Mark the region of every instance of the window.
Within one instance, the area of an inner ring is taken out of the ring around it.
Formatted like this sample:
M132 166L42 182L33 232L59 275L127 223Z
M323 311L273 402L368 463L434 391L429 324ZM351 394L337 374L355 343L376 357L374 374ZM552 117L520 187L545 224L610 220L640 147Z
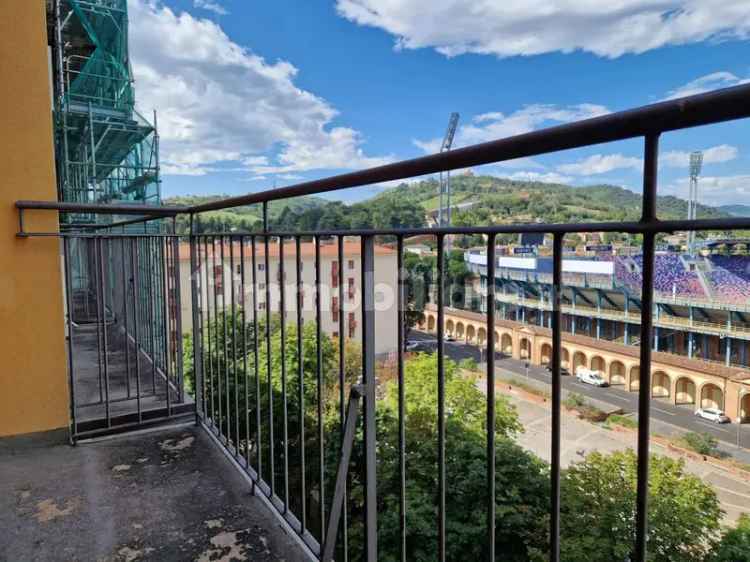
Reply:
M259 291L264 291L266 286L265 283L259 283L258 287Z
M351 260L348 260L348 268L349 270L353 270L355 267L355 263L353 259L349 259Z
M354 286L355 282L354 278L349 278L348 281L348 298L351 300L355 299L354 298L354 290L355 292Z
M215 291L218 293L222 292L223 288L223 270L221 265L215 265L214 268L214 277Z
M264 310L266 309L266 303L264 302L259 302L258 305L258 309L263 311Z
M257 266L258 271L265 271L265 264L263 263L258 263Z
M236 267L236 271L237 275L240 275L242 272L242 264L237 264Z
M339 332L335 331L331 333L333 338L338 338L339 336Z
M355 313L354 312L350 312L348 316L348 329L349 339L354 338L356 327Z
M338 270L338 261L331 261L331 286L334 288L338 287L339 283Z
M331 307L332 319L334 323L337 323L339 319L339 302L338 297L333 296L335 297L332 297L332 305Z

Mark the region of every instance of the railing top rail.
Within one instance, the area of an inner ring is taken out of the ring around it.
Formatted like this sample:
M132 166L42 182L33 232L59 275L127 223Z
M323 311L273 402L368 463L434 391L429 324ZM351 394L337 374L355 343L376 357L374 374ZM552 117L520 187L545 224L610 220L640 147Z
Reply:
M171 216L184 213L197 213L267 202L275 200L322 193L421 176L455 169L475 166L588 146L743 118L750 117L750 84L746 84L596 117L449 151L353 172L300 183L293 185L191 206L161 206L107 205L21 201L17 202L18 209L54 209L65 212L93 212L117 214L150 214L154 216ZM530 229L525 232L540 232Z

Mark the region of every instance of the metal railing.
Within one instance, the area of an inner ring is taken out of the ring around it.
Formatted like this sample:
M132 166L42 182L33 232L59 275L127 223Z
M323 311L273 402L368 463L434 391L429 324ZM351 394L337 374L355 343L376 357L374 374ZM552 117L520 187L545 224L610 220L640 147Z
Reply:
M637 483L632 561L647 560L651 358L655 234L680 230L750 229L750 218L659 221L656 214L658 148L661 133L750 116L750 86L746 85L613 114L438 154L253 194L182 208L61 204L19 200L19 236L59 235L24 230L23 210L50 209L58 211L145 215L145 220L185 213L195 222L202 212L260 203L263 209L263 232L245 234L189 234L193 360L198 420L220 441L254 483L254 487L305 542L315 557L328 562L334 554L348 560L347 530L354 520L347 521L347 469L352 452L361 451L364 474L359 475L362 533L353 556L372 562L378 559L378 511L376 415L374 248L376 237L395 238L398 269L396 314L397 348L398 430L394 447L398 456L399 537L397 558L405 562L409 556L405 411L405 281L403 246L406 237L434 235L437 242L437 395L435 451L435 515L437 560L446 561L446 491L450 485L446 475L445 282L446 238L457 235L485 234L489 279L495 278L495 239L498 234L535 232L553 235L552 315L550 495L548 557L553 562L560 560L562 254L565 234L588 232L619 232L643 235L642 310L640 317L640 383L638 396ZM269 227L268 204L275 200L321 193L638 137L644 138L643 203L640 221L572 224L523 224L463 227L345 230L301 232L274 231ZM361 377L353 386L346 410L343 338L339 337L338 367L322 364L320 242L334 238L338 240L339 331L343 335L343 246L346 236L359 239L362 355ZM485 546L488 560L503 556L496 548L495 340L486 339L486 504L475 508L486 510ZM279 338L272 334L271 295L268 261L272 245L279 245L280 279L284 279L284 240L291 240L296 250L296 340L290 348L285 340L287 303L281 289ZM311 363L304 356L302 307L300 241L313 240L316 300L312 314L314 353ZM339 441L332 471L324 444L332 442L323 427L325 385L331 372L338 374ZM261 310L256 244L260 243L265 257L265 304ZM487 333L495 333L495 285L488 284ZM362 400L363 433L360 440L354 432ZM246 284L252 284L252 303L247 303ZM279 366L280 377L273 376L273 361ZM307 453L308 443L314 443L313 459ZM248 250L251 275L245 270ZM315 391L308 397L308 381Z

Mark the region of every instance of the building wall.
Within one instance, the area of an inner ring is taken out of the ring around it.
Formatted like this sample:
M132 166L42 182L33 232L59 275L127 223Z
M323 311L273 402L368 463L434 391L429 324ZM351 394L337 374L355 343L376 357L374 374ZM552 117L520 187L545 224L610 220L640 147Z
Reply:
M2 183L0 189L0 362L0 437L64 427L68 422L68 398L59 243L55 238L16 238L18 223L14 202L19 199L56 200L50 87L44 1L9 0L10 6L5 6L6 17L0 18L0 156ZM56 215L48 213L27 213L27 227L41 231L55 231L57 227Z
M334 314L334 299L339 299L339 288L333 287L332 268L338 268L338 258L325 251L321 253L320 267L321 283L321 314L323 331L330 336L344 335L361 342L361 261L359 252L352 252L348 243L343 266L344 302L344 329L339 325L338 314ZM378 247L375 256L375 287L376 291L375 336L375 353L382 354L393 352L397 347L397 315L396 302L397 258L395 252ZM302 257L303 313L303 322L315 322L315 262L311 243L306 243ZM297 299L296 290L296 258L293 245L288 243L285 247L284 264L285 281L284 286L286 320L290 325L296 322ZM218 295L217 304L219 308L232 303L231 285L235 287L235 304L240 306L242 299L239 250L234 251L234 282L230 283L231 267L228 250L225 249L223 268L224 284ZM183 333L191 331L192 319L189 250L184 245L180 251L181 309ZM259 320L265 318L266 297L266 263L261 244L258 244L258 255L256 259L256 271L258 314ZM278 255L271 253L268 262L270 285L270 311L276 314L280 309L280 290L277 282L280 262ZM245 249L245 297L249 307L253 304L252 261L250 251ZM204 304L209 294L213 299L213 289L206 286L205 263L200 272L202 297ZM213 285L213 261L208 262L209 284ZM354 315L354 328L350 331L350 312ZM349 298L350 279L354 289L353 298ZM222 278L222 268L216 271L217 280ZM216 266L221 268L219 259Z

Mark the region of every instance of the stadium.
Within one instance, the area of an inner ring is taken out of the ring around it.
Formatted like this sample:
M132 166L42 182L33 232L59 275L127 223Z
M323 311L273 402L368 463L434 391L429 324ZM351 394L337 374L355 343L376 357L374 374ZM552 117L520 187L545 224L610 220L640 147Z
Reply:
M652 375L652 395L678 405L724 409L733 421L750 422L750 395L743 389L750 374L750 257L746 240L715 239L698 244L693 255L665 247L660 248L655 257L653 349L655 359ZM610 383L636 392L639 377L637 348L640 336L641 280L642 254L601 245L586 248L586 256L569 249L563 260L563 333L562 365L572 371L581 365L600 371ZM552 260L541 245L517 248L498 248L495 285L497 327L495 335L496 347L501 353L537 364L548 364L551 358ZM470 250L465 253L465 261L473 274L472 289L482 313L453 309L446 310L446 332L460 340L481 345L486 339L487 279L486 253ZM428 306L423 327L432 332L437 318Z

